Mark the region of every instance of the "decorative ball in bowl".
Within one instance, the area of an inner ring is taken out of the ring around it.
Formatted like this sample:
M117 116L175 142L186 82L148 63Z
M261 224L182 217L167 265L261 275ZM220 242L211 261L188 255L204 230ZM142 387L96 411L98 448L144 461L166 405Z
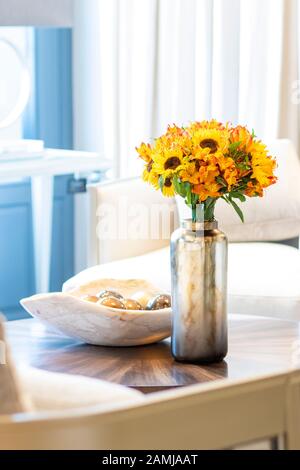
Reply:
M21 304L29 314L66 335L89 344L104 346L136 346L154 343L171 336L171 305L170 296L146 281L137 279L132 280L100 279L88 283L66 293L59 293L41 294L20 300Z

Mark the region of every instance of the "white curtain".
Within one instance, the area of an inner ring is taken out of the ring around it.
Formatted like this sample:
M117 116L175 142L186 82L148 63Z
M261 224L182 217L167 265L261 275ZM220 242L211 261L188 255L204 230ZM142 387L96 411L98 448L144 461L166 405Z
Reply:
M115 176L127 176L139 173L139 167L134 148L143 140L148 140L163 132L168 123L184 124L191 120L213 118L249 125L261 138L290 137L298 147L299 135L299 104L300 100L299 69L299 15L298 0L75 0L74 48L75 74L75 131L77 147L99 151L113 160Z

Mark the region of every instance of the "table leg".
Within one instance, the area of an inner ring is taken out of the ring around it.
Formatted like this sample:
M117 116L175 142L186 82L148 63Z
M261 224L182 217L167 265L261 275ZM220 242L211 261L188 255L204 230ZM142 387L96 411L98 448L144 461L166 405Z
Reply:
M36 291L38 293L45 293L49 292L50 284L51 251L52 235L53 204L54 190L53 192L54 180L53 176L46 176L35 176L31 178L32 207L33 217L34 257L35 255L35 269Z

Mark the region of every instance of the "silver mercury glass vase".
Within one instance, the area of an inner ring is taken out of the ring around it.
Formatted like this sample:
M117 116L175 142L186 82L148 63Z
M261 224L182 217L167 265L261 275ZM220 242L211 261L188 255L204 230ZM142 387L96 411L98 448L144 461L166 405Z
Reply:
M227 332L227 259L228 243L225 234L218 230L218 225L217 221L207 222L192 222L192 220L184 220L182 226L173 233L171 240L172 301L173 318L172 335L172 354L176 361L202 363L220 362L226 356L228 347Z

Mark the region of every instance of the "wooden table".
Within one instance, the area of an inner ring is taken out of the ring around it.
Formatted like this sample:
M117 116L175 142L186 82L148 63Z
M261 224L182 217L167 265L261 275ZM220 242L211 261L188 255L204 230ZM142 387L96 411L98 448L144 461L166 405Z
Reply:
M224 362L205 366L177 363L171 357L169 339L154 345L126 348L98 347L84 344L61 335L47 328L36 320L24 320L7 323L7 332L13 354L18 364L22 363L46 370L94 377L136 388L146 393L179 386L183 386L225 378L240 379L275 373L300 366L298 350L300 346L300 323L252 316L231 315L229 321L229 353Z

